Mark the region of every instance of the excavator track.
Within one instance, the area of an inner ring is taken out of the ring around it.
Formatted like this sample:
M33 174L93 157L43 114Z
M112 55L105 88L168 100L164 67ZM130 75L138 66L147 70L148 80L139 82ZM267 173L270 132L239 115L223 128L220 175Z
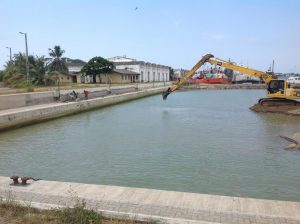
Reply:
M296 101L296 100L281 98L262 98L257 102L262 106L295 106L299 105L300 107L300 102Z

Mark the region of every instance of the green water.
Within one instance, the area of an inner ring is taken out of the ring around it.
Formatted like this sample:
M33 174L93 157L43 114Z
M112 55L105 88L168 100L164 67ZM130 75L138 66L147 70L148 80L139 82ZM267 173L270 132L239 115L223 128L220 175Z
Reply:
M178 92L170 95L167 101L163 101L159 95L76 115L5 132L0 134L0 175L8 176L14 174L21 176L27 175L44 179L151 188L193 192L227 195L300 201L300 151L287 151L282 149L290 143L278 137L282 134L290 134L300 130L300 117L270 114L258 114L247 109L265 94L263 90L224 90L222 91L198 91Z

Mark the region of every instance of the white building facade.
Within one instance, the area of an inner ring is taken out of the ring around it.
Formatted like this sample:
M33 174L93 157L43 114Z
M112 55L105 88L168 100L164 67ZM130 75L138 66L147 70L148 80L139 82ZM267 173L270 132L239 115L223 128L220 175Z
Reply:
M118 57L108 58L109 61L113 62L117 70L118 69L123 69L132 71L141 74L138 76L138 80L132 80L135 82L166 82L170 80L170 70L168 66L161 65L148 62L140 61L134 59L128 58L125 56L116 56Z

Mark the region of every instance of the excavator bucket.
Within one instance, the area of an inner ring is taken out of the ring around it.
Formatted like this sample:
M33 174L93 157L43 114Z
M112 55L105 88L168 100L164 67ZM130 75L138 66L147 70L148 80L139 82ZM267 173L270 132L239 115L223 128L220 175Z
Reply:
M171 92L171 88L168 88L164 93L163 91L162 96L163 100L166 100L168 96Z
M204 63L208 62L210 58L215 57L211 54L206 54L208 55L203 56L201 60L197 62L197 64L183 77L176 82L173 86L169 88L162 94L163 100L166 100L168 95L176 90L190 77L195 73L197 69L201 67Z

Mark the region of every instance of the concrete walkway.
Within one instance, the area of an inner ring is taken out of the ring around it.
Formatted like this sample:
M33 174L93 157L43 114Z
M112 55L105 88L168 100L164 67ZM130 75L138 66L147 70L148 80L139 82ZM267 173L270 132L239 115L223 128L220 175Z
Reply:
M239 223L248 224L252 223L267 224L279 223L296 224L300 224L300 202L293 202L257 199L234 197L189 193L159 190L111 186L87 184L49 181L42 180L34 182L32 180L28 186L14 186L10 185L12 181L7 177L0 177L0 197L4 198L8 197L25 202L30 202L32 206L40 208L47 208L63 206L71 206L80 200L84 200L88 208L92 208L101 212L106 216L123 218L122 217L133 218L141 220L156 220L162 223L212 223L231 223L235 224Z

